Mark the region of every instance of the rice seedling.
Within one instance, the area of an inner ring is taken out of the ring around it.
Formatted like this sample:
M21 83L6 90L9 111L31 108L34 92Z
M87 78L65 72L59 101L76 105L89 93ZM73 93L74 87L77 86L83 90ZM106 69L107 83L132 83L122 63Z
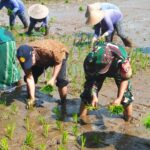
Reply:
M46 150L46 146L47 148L46 144L43 143L38 146L38 150Z
M43 117L45 116L39 115L38 118L39 123L42 125L46 124L46 119Z
M59 108L58 107L54 107L52 111L54 111L52 112L56 115L56 119L59 120L60 120L61 116L61 112Z
M73 115L73 122L77 124L78 122L78 115L79 114L75 113Z
M62 135L62 141L61 139L62 144L66 144L68 139L68 132L66 131L64 131Z
M75 137L77 137L79 132L78 127L76 124L72 126L72 131Z
M56 125L57 129L61 132L63 131L63 125L61 121L57 120L56 121Z
M48 123L44 123L46 124L43 124L43 135L46 137L48 137L48 134L50 126Z
M49 94L53 92L54 89L53 88L51 85L47 85L43 87L40 89L41 92L45 94Z
M1 138L0 143L0 150L9 150L8 139L6 137L2 137L4 138Z
M31 130L30 129L30 123L29 116L26 116L25 121L25 126L27 131Z
M86 138L83 134L81 137L81 150L85 150L84 149L86 142Z
M83 6L80 6L79 9L80 12L84 11L84 10Z
M14 123L10 123L12 124L8 124L6 128L6 136L11 139L13 138L14 133L16 126Z
M123 113L124 109L122 105L111 105L109 106L108 107L108 111L112 114L116 114L117 115Z
M39 31L42 33L45 33L46 31L45 27L40 27Z
M147 117L143 119L143 123L146 128L149 129L150 129L150 115L148 116Z
M67 149L63 146L65 145L60 144L58 147L58 150L65 150Z
M97 110L100 108L98 106L86 105L86 109L90 111Z
M13 103L10 107L12 113L15 114L18 112L18 108L16 104Z
M26 145L30 147L34 147L33 141L34 135L32 131L28 131L26 135L26 137L24 143Z

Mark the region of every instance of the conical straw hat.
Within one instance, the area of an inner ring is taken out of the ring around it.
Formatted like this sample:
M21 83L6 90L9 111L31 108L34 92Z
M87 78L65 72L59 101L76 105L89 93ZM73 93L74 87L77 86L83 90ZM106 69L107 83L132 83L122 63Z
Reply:
M89 11L89 13L87 17L86 24L91 25L95 25L101 21L104 17L105 15L104 11L100 10L93 10Z
M28 10L28 12L29 16L35 19L42 19L48 16L49 11L47 7L43 5L39 4L35 4L31 6L30 6Z
M96 10L100 10L101 3L100 2L96 2L96 3L89 4L87 5L87 9L85 14L85 18L86 16L87 18L89 11Z

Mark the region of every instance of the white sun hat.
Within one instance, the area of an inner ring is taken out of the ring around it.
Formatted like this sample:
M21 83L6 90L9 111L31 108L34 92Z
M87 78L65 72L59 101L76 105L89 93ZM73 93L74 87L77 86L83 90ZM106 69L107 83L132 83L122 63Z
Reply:
M86 24L91 25L96 25L98 23L104 18L105 14L103 10L88 10L89 12L87 16Z
M39 4L33 4L33 5L29 7L28 12L29 16L35 19L42 19L48 16L49 10L45 5Z

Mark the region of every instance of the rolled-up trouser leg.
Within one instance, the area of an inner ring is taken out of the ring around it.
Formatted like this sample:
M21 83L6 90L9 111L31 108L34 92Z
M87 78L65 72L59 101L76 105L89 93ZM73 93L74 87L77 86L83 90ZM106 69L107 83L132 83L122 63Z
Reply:
M126 34L125 36L124 28L123 27L123 23L121 19L120 22L119 20L115 26L115 28L119 37L121 38L125 46L130 47L132 47L132 43L128 38Z

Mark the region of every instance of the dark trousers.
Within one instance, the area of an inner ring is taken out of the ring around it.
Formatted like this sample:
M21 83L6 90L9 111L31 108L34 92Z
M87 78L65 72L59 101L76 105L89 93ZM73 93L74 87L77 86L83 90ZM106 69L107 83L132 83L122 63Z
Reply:
M18 12L15 14L10 15L9 20L10 27L13 28L13 27L15 23L16 16L18 16L23 24L25 29L26 28L28 27L28 22L26 17L25 12Z

